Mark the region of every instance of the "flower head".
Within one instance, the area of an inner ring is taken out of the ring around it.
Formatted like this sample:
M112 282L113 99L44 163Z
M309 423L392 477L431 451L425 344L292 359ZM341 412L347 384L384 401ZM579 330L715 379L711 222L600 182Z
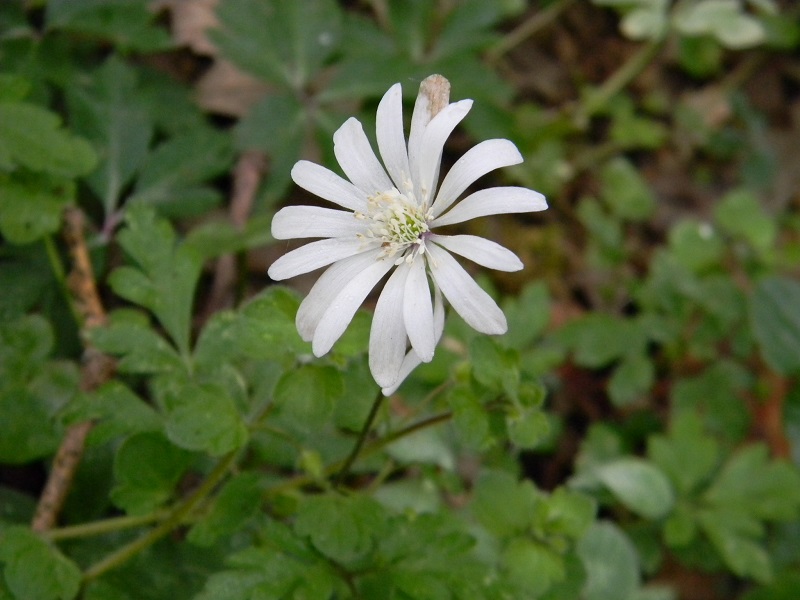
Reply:
M401 84L392 85L378 105L376 135L382 163L377 159L359 121L351 117L334 133L334 153L349 182L324 167L301 160L292 168L292 179L302 188L347 210L308 206L290 206L279 210L272 221L272 234L276 239L321 238L283 255L269 269L270 278L280 280L328 266L299 307L295 323L302 338L311 342L315 356L326 354L348 326L362 301L387 273L391 273L377 301L370 334L369 363L374 378L388 396L416 366L432 359L444 325L443 296L476 331L498 335L508 330L504 314L487 293L483 291L451 255L457 254L485 267L506 271L518 271L523 265L513 253L490 240L470 235L442 235L436 229L486 215L544 210L548 206L540 193L520 187L497 187L477 191L455 203L468 186L491 170L520 163L523 159L512 142L501 139L486 140L472 148L455 163L436 190L444 141L472 107L469 99L437 107L438 101L449 89L446 79L435 75L424 80L414 107L408 141L404 135Z

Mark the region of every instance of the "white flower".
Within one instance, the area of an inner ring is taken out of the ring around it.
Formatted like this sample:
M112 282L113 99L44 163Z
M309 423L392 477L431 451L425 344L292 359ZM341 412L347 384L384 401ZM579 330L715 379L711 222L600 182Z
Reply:
M359 121L351 117L334 134L334 155L350 182L322 166L306 161L298 161L290 173L295 183L304 189L347 210L307 206L288 206L275 213L271 232L276 239L323 238L291 251L274 262L268 273L273 280L282 280L329 265L300 305L295 322L302 339L311 342L314 355L323 356L341 336L366 297L385 275L392 271L380 295L374 313L369 342L369 364L373 376L386 395L391 394L417 365L431 360L444 327L443 296L472 328L487 334L502 334L508 329L504 313L453 258L451 251L482 266L505 271L519 271L524 265L512 252L489 240L471 235L441 235L435 229L487 215L544 210L547 206L543 195L521 187L496 187L475 192L453 205L466 188L480 177L495 169L520 163L523 159L512 142L501 139L487 140L470 149L453 165L436 193L440 162L445 140L470 109L472 100L464 100L447 105L431 118L432 102L423 85L414 107L408 144L404 135L400 83L389 89L378 106L376 134L383 167L374 153Z

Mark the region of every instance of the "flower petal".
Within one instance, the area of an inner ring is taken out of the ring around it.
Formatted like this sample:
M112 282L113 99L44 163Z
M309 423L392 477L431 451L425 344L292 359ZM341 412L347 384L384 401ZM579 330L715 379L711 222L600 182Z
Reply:
M389 386L383 387L382 392L384 396L388 396L394 393L413 370L423 362L412 348L406 355L402 363L395 382ZM445 312L441 292L434 281L434 305L433 312L435 340L437 344L441 338L443 332Z
M433 312L424 259L419 257L410 264L410 271L405 286L405 292L402 300L403 316L406 331L411 344L415 352L423 362L429 362L433 358L436 342L434 337Z
M312 350L315 356L319 357L327 353L349 325L356 311L370 292L379 281L394 265L391 260L375 260L346 283L344 288L334 297L322 316L314 332L312 343Z
M337 160L343 171L354 185L369 196L375 195L391 189L393 185L374 153L372 148L360 122L356 119L351 117L334 134L334 152Z
M485 140L473 147L457 160L445 177L435 200L431 208L434 218L449 208L467 187L484 175L496 169L521 163L523 159L520 153L514 144L508 140L502 139Z
M480 332L490 334L503 334L507 329L507 323L504 314L494 301L468 274L447 251L432 243L426 245L428 260L433 278L440 287L444 295L453 307L470 326Z
M430 122L425 129L422 140L417 164L411 164L412 175L416 175L415 181L418 185L417 198L420 202L430 201L434 197L444 143L453 130L469 111L472 105L472 100L461 100L442 109Z
M354 211L363 212L367 211L367 194L348 181L323 166L308 161L302 160L294 165L291 172L292 179L298 186L323 199L333 202L343 207Z
M296 317L296 325L299 333L304 341L311 341L318 325L331 301L357 274L365 269L371 264L377 261L378 251L374 249L366 251L337 262L330 267L321 275L300 305Z
M365 248L364 242L356 238L332 238L312 242L289 252L277 259L270 267L268 271L269 277L275 281L279 281L312 271L357 254L364 252ZM377 242L372 242L371 247L377 246Z
M523 264L515 254L502 246L490 240L476 236L466 235L447 236L431 234L429 240L450 251L460 255L482 266L493 269L510 272L517 271L523 269Z
M498 187L481 190L474 193L462 200L448 212L440 217L436 218L430 223L431 228L463 222L478 217L497 214L539 211L547 208L545 197L539 193L525 188L508 186L510 187Z
M271 227L273 238L278 239L293 239L319 237L338 237L353 236L365 230L364 222L355 218L354 214L350 212L314 206L288 206L278 211L273 218Z
M407 338L403 317L403 297L410 268L407 263L402 263L389 278L381 293L375 308L370 334L369 347L369 366L374 379L382 387L392 384L396 379L406 352Z
M376 123L376 135L379 150L385 166L397 189L402 192L414 191L409 188L411 180L407 150L403 126L402 91L399 83L391 87L383 97L377 108Z

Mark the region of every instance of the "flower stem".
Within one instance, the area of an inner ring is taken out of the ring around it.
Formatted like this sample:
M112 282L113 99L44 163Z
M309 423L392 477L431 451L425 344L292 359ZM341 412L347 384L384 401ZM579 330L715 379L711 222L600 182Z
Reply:
M159 525L147 533L130 543L120 548L103 559L87 568L83 575L84 583L95 579L108 571L121 565L141 551L150 546L180 525L183 520L217 485L225 476L239 453L235 451L225 456L216 466L203 483L182 503L175 507L166 519Z
M350 453L345 460L341 468L334 477L334 486L338 487L347 475L354 462L355 462L362 448L371 429L383 399L383 393L379 390L369 412L355 445Z

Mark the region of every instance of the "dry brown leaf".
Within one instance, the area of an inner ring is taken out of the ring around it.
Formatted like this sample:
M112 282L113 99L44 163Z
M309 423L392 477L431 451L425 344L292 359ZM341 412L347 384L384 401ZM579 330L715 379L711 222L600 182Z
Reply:
M268 85L262 81L241 71L230 62L218 59L204 75L197 81L195 98L200 107L207 111L234 117L240 117L246 114L270 89Z
M206 35L207 30L215 27L219 24L215 13L215 9L219 0L155 0L151 5L154 10L168 9L171 13L171 26L173 39L178 45L186 46L199 55L217 56L217 50Z

